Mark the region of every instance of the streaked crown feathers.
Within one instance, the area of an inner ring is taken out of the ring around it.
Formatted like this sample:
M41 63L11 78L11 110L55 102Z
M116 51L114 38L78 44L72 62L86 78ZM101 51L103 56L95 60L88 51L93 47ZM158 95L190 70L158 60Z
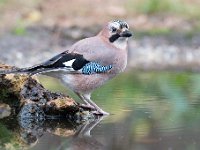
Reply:
M114 28L119 29L125 28L129 29L129 25L124 21L120 20L114 20L110 22L109 23L109 29L112 31Z

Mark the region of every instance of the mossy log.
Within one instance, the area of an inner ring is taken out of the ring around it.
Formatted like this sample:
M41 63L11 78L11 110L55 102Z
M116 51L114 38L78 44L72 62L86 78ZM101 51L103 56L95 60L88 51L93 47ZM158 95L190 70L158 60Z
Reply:
M90 110L83 108L76 102L73 99L66 95L59 93L52 92L46 89L40 84L35 76L31 76L24 74L23 75L19 74L8 74L4 75L0 75L0 103L4 103L9 105L12 111L11 115L18 115L22 119L33 118L38 119L55 118L68 118L78 120L87 118L94 117ZM12 69L16 67L0 64L0 70Z
M88 138L88 134L92 128L96 126L100 122L102 118L98 116L93 115L89 109L83 108L69 96L59 93L52 92L44 88L39 82L35 76L29 76L25 74L8 74L4 75L0 75L0 132L5 136L1 137L0 135L0 149L25 149L30 148L36 145L43 134L48 133L55 135L62 136L70 138L74 146L73 140L77 137L81 137L78 141L78 145L80 144L82 139L85 141L84 137L85 133L88 143L95 143L101 146L96 140L92 138ZM0 71L8 69L16 69L6 65L0 64Z

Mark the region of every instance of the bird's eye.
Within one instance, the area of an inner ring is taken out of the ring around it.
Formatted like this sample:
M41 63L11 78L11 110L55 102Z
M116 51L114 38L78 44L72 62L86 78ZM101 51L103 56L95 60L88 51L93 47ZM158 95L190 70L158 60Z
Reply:
M113 27L112 28L112 32L118 31L117 30L117 28Z

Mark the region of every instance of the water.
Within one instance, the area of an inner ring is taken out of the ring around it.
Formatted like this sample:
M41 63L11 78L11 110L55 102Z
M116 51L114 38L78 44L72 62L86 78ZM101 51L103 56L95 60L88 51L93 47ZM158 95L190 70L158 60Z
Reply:
M15 148L27 147L33 150L37 150L39 149L46 150L85 149L93 149L138 150L196 150L200 149L200 76L196 73L170 72L130 72L132 71L121 74L113 80L93 93L92 98L96 103L106 111L111 113L111 115L107 117L101 118L95 121L87 122L78 125L62 120L51 120L41 124L33 125L27 128L19 125L15 119L1 120L0 125L0 143L2 148L6 146L8 149ZM69 93L66 89L55 80L51 78L46 78L42 77L41 80L44 86L53 91L59 91ZM76 99L78 98L74 95L71 95Z

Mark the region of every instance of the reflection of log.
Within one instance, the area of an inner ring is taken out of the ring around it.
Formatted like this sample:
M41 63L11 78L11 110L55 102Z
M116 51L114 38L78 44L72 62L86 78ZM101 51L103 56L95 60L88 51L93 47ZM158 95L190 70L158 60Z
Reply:
M44 135L49 132L52 136L54 135L58 136L65 137L65 140L70 142L61 142L58 149L66 149L66 147L69 149L91 149L93 146L95 150L98 149L104 149L102 144L93 137L90 135L90 131L94 129L97 124L104 118L102 117L97 118L95 119L80 123L71 122L70 120L44 120L36 123L34 122L25 123L20 121L15 118L9 117L11 118L5 118L1 120L0 125L0 131L4 136L0 136L0 149L27 149L35 146L42 137ZM9 139L4 138L9 136ZM55 141L49 141L52 143Z
M30 117L43 119L46 117L78 117L79 119L89 113L85 113L83 108L82 108L71 98L70 97L63 94L58 93L54 93L47 90L39 83L35 77L31 77L27 75L13 74L8 74L6 75L0 75L0 98L1 96L0 102L2 102L10 105L10 107L16 111L13 111L18 113L20 110L20 117L25 118L30 118ZM0 65L1 70L11 69L13 68L5 65Z

